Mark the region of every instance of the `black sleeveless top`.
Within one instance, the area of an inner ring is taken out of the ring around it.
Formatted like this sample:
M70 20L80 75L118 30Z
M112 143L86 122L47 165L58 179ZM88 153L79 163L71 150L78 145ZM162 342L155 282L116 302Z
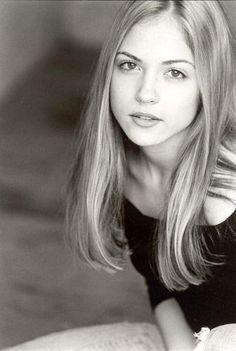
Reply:
M155 228L159 221L141 213L129 200L124 199L125 231L131 253L131 260L137 271L144 276L147 286L151 305L153 309L161 302L169 298L174 297L178 302L182 309L189 324L194 331L199 331L201 327L206 326L210 328L225 324L236 323L236 211L226 220L218 225L214 226L201 226L203 234L210 252L217 254L222 255L224 264L211 267L212 276L205 282L198 286L190 285L186 290L171 292L162 284L151 268L149 259L150 255L150 245L152 241Z

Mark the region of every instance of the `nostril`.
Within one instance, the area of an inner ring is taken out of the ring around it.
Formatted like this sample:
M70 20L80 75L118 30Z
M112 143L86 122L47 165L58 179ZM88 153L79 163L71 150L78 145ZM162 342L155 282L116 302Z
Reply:
M156 80L153 79L153 75L152 77L146 78L141 82L136 94L136 100L141 103L156 103L159 99L159 95L157 89L157 84Z
M156 92L151 90L145 90L141 89L143 90L139 90L136 95L136 100L141 103L154 103L158 102L159 98Z

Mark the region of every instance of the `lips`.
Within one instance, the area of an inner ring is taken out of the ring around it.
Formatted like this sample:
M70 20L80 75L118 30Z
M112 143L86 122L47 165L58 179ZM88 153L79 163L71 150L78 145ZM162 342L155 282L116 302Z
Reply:
M138 112L136 112L129 115L132 117L133 117L143 120L150 121L154 120L157 121L161 121L161 119L155 115L148 113Z

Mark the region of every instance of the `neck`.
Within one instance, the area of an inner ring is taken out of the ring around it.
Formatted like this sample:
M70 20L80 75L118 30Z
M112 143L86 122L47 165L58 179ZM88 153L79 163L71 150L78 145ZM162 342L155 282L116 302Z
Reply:
M178 162L179 158L180 151L183 141L183 135L181 136L176 136L175 138L171 139L166 142L154 146L140 147L140 155L139 153L140 160L146 168L150 175L157 175L163 179L169 179L175 168Z
M145 166L147 171L152 175L154 176L155 174L163 177L164 178L169 177L173 171L174 168L176 164L176 158L171 155L165 150L161 150L160 148L152 147L146 147L140 149L140 159L141 163Z

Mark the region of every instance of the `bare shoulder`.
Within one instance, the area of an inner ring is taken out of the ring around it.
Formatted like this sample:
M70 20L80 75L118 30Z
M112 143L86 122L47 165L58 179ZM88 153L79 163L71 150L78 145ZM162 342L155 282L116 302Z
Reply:
M223 222L229 217L233 214L232 213L236 210L236 191L231 190L227 190L223 189L225 190L221 190L221 194L231 199L232 199L232 201L225 198L214 197L210 197L208 196L205 202L204 207L204 213L207 224L212 225L217 225Z

